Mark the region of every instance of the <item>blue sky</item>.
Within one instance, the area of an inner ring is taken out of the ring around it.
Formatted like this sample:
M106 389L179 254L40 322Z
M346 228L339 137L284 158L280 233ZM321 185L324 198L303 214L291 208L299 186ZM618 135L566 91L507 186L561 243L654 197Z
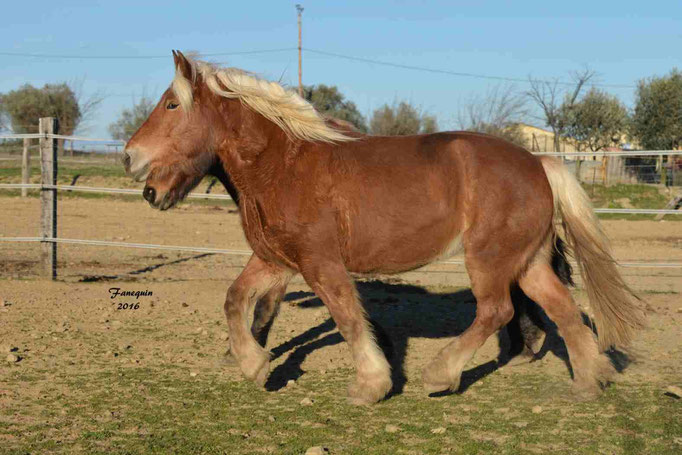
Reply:
M682 2L676 1L506 1L371 1L326 2L299 0L303 5L303 47L369 59L444 70L524 79L531 75L539 78L568 77L568 72L588 66L598 73L597 83L631 87L604 87L631 106L636 80L669 72L674 66L682 67ZM27 83L39 86L49 82L84 80L85 95L99 90L108 95L84 134L108 138L107 125L116 119L119 112L144 94L156 99L170 82L173 70L170 49L195 50L206 54L289 48L284 51L247 55L212 56L213 60L246 69L291 85L297 85L297 37L295 1L248 2L96 1L8 2L4 7L0 38L0 92L6 92ZM497 82L480 78L462 77L381 66L304 52L304 84L334 84L367 115L384 103L406 99L437 115L442 129L455 129L458 105L476 94L482 94ZM6 53L96 57L117 56L161 56L157 58L78 58L24 57ZM518 91L527 88L524 83L515 83Z

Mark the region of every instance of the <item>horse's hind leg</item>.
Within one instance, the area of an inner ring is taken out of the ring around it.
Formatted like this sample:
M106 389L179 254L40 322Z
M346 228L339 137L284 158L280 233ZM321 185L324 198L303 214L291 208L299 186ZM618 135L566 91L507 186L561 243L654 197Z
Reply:
M506 273L510 277L506 280L504 267L483 266L468 258L467 263L472 284L472 289L477 301L475 320L472 325L453 341L440 351L433 361L426 366L422 376L425 389L430 393L439 392L448 390L455 391L459 388L460 380L463 369L476 352L490 336L511 320L514 312L510 294L511 272Z
M248 329L247 322L247 316L257 301L274 288L288 282L292 274L290 270L268 263L253 255L244 269L228 290L224 307L230 335L230 352L235 358L245 376L261 385L265 383L269 367L270 356L256 340Z
M546 261L534 261L518 282L525 293L542 307L548 316L557 326L559 333L563 338L567 348L574 376L576 392L581 396L588 398L600 393L600 384L604 384L615 370L607 357L599 352L595 338L590 328L583 323L580 310L572 300L570 292L560 280Z
M268 337L274 321L279 311L281 301L285 294L288 280L277 284L260 299L255 305L253 322L251 328L251 333L260 345L266 347Z

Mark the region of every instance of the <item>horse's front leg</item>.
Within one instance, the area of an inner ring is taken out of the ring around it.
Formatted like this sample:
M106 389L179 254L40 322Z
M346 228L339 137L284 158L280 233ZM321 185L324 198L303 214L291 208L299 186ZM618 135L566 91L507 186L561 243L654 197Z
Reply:
M354 284L343 265L339 262L316 260L307 263L302 273L306 281L327 307L340 332L349 345L357 372L356 379L350 386L348 391L351 402L355 404L369 404L379 401L389 393L392 387L392 382L390 372L390 366L382 351L377 345L364 311L359 301Z
M248 327L248 315L252 310L257 301L267 294L274 288L286 286L292 274L290 270L274 264L268 263L253 255L240 275L233 283L228 290L224 306L230 335L230 350L244 375L260 385L264 385L269 371L269 365L270 355L255 339Z

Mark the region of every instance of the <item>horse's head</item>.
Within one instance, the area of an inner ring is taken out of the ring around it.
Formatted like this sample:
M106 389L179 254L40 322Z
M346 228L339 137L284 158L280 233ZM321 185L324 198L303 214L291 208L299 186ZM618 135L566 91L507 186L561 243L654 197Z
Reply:
M220 116L214 104L201 101L203 97L210 95L195 68L181 52L173 52L176 74L173 85L165 91L160 100L148 118L129 140L123 152L123 160L127 173L137 180L146 182L142 195L153 207L165 210L173 206L194 188L216 163L214 136L212 125L220 124Z
M237 195L229 180L259 164L257 158L266 148L282 155L289 141L341 142L355 139L356 135L343 134L349 129L324 120L309 103L277 83L264 80L237 68L222 68L200 61L190 61L181 52L173 51L176 72L174 80L146 121L127 143L123 158L127 172L139 181L147 181L142 195L152 206L163 210L168 209L188 194L208 172L219 177L235 200ZM227 168L236 173L226 176Z

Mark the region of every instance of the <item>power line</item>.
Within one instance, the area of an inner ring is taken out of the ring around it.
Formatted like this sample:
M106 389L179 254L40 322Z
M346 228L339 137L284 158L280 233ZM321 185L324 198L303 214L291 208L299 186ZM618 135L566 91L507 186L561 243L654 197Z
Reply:
M465 77L515 82L530 83L529 79L489 75L473 73L461 72L432 68L401 64L358 57L318 50L307 48L303 48L304 51L316 54L367 63L411 70ZM611 84L592 84L596 86L615 88L636 88L631 85ZM572 86L576 84L571 82L535 79L540 82L556 83L560 85Z
M169 54L159 55L141 55L137 56L129 55L67 55L45 54L16 53L12 52L0 52L0 56L24 57L29 58L43 58L66 59L99 59L103 60L110 59L152 59L169 58ZM294 47L283 48L245 51L240 51L213 53L202 53L197 55L204 57L209 57L233 55L244 55L281 52L294 50L298 49Z
M530 83L530 79L485 74L454 71L450 70L397 63L348 55L308 48L302 48L304 51L320 55L371 64L438 74L442 74L459 77L464 77L511 82ZM77 55L33 54L4 52L0 52L0 56L6 56L38 58L73 59L152 59L167 58L169 55L152 55L134 56L112 55L107 56L101 55L97 56ZM284 48L257 50L197 54L201 57L209 57L235 55L247 55L282 52L298 50L297 46ZM568 86L574 86L573 82L545 79L533 79L533 81ZM635 85L617 84L601 84L595 83L594 86L609 88L621 88L634 89ZM121 94L108 95L116 97L129 96ZM221 64L226 62L217 62Z

